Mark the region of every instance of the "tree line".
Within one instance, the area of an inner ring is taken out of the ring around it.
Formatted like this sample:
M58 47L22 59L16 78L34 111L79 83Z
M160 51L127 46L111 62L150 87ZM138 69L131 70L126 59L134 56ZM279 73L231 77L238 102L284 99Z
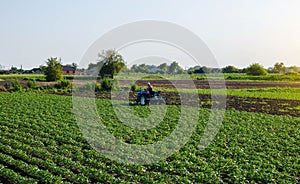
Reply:
M286 67L283 62L278 62L274 64L274 67L266 69L258 63L254 63L245 68L241 69L231 65L221 68L211 68L204 66L195 66L185 70L175 61L169 64L163 63L157 66L156 65L140 64L139 65L135 64L130 67L127 66L123 58L119 53L114 50L105 50L98 54L98 58L96 63L90 63L87 69L85 69L87 73L93 71L97 74L103 78L107 77L112 78L119 72L130 73L160 74L187 74L222 73L245 73L249 75L259 76L260 75L266 75L269 73L298 73L298 67L294 66ZM60 59L54 58L49 58L46 62L46 66L40 66L41 69L46 76L47 81L56 81L62 79L62 64ZM12 67L10 71L16 72L19 70L15 67ZM72 64L76 69L78 64L74 63ZM3 73L4 70L0 70L0 74Z
M274 67L266 69L259 63L254 63L245 68L241 69L231 65L221 68L211 68L204 66L197 66L191 67L185 71L175 60L171 64L163 63L157 66L156 65L140 64L139 65L135 64L128 68L124 61L122 56L113 50L103 51L102 54L99 54L99 61L95 64L91 63L88 67L88 71L89 70L97 69L95 71L99 71L99 75L103 77L108 76L113 78L115 74L120 72L133 73L158 74L202 74L207 73L205 74L214 73L245 73L249 75L257 76L262 75L266 75L269 73L298 73L298 67L294 66L288 67L284 66L284 62L279 62L275 63Z

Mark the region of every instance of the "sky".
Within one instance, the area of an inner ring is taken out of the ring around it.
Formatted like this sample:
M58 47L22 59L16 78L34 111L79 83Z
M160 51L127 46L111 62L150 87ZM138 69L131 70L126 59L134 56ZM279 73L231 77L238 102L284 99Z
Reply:
M187 0L183 1L169 0L153 0L149 1L129 0L113 0L109 1L91 0L46 0L42 1L36 0L1 0L0 5L0 64L7 69L12 66L27 69L44 65L48 57L59 57L65 65L74 62L78 63L91 45L104 34L121 25L137 21L150 20L165 21L177 24L191 31L204 41L217 60L219 68L230 65L242 68L254 63L259 63L267 68L273 66L275 62L282 61L288 66L296 65L300 67L300 1L296 0L209 0ZM184 67L196 64L183 58L176 58L170 49L167 60L176 60ZM132 59L135 52L131 51L126 57L128 63L132 63ZM144 48L145 49L150 47L132 47L132 50Z

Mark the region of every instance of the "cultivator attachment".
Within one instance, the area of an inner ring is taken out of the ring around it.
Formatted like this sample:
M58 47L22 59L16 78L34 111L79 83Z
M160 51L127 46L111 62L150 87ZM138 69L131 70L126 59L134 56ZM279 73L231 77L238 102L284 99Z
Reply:
M152 94L151 94L146 90L138 92L137 97L137 99L130 105L148 105L153 102L154 103L164 103L165 101L165 99L160 96L161 92L160 91L156 92L155 92Z

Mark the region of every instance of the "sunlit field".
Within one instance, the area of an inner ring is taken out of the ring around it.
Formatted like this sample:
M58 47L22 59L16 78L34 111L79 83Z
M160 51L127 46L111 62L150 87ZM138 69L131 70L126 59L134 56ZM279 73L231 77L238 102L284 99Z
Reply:
M288 182L295 183L299 182L299 146L300 142L299 131L300 119L296 117L271 115L260 113L239 112L234 110L227 110L222 126L213 143L204 150L200 150L198 146L207 120L209 116L209 109L199 108L200 115L196 130L187 144L170 157L159 162L147 165L125 165L110 160L98 154L86 141L77 127L72 110L71 97L43 94L25 93L0 93L0 119L1 125L0 138L0 174L2 183L35 183L40 182L44 183L65 182L77 183L96 182L139 182L146 183L161 182L182 183L191 182L195 183L204 182L214 183L223 182L256 182L260 183L279 182ZM179 106L170 106L164 121L155 128L148 131L137 131L124 126L115 115L109 100L99 99L97 105L99 115L103 118L108 130L119 139L134 144L147 144L159 140L170 133L177 124ZM134 112L143 114L147 108L140 106L134 106Z

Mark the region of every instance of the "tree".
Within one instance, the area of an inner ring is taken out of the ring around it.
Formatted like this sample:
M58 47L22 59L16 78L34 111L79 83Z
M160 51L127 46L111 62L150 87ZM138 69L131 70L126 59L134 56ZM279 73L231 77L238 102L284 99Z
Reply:
M10 70L10 73L14 73L12 74L18 73L18 71L17 67L12 66Z
M197 66L191 67L188 69L188 74L193 74L198 72L195 71L201 68L198 64Z
M184 69L180 67L177 71L177 74L184 74L185 73Z
M78 67L78 64L73 62L71 65L76 71Z
M43 74L44 72L44 75L47 67L47 66L40 65L39 67L41 70Z
M168 70L168 73L173 74L175 74L176 71L178 66L178 63L174 61L174 62L171 63Z
M264 67L257 63L253 63L255 64L251 64L247 69L246 67L246 73L249 75L259 76L262 75L266 75L268 74L267 70L263 68Z
M222 72L225 73L239 73L239 69L233 66L229 65L230 66L227 66L223 68L222 67Z
M286 71L286 67L285 67L283 62L279 63L278 61L277 63L275 63L273 71L275 73L285 73Z
M292 66L288 68L293 72L298 73L298 67L296 66Z
M183 73L183 70L176 61L173 61L170 65L168 69L168 73L170 74L174 74Z
M138 72L143 73L149 73L149 69L147 65L145 64L140 64L138 67Z
M138 68L137 64L133 64L135 65L132 65L131 70L132 71L137 73L138 72Z
M211 73L211 68L209 68L205 66L203 66L202 69L203 73L207 73L205 74Z
M46 80L49 81L57 81L62 79L63 77L61 61L56 58L52 58L47 59L46 63L48 65L45 67L43 67L43 71L46 76Z
M98 57L98 61L97 66L100 71L99 70L99 74L102 78L106 77L109 77L114 78L114 75L120 72L123 67L126 67L123 57L114 50L106 50L108 51L104 51L100 54L99 52Z
M168 68L168 67L167 63L163 63L159 65L158 68L159 68L161 73L165 74L167 72Z
M131 70L132 72L139 73L149 73L148 65L144 64L139 64L141 65L134 64L133 66L132 64Z

